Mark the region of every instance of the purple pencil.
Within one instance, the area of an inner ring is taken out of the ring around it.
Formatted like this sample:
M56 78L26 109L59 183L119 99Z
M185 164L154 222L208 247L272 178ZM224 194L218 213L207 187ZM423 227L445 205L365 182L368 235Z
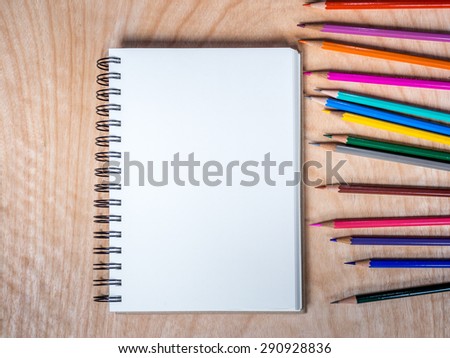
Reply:
M338 72L331 72L315 71L313 72L304 72L304 75L308 76L315 75L320 76L329 80L334 81L355 82L362 83L397 86L412 87L445 90L450 90L450 82L448 81L426 80L413 78L395 77L375 75L361 74Z
M409 39L429 41L450 42L450 34L441 33L421 32L402 30L392 30L379 28L344 25L326 24L319 24L300 24L297 26L304 28L315 30L326 33L345 34L367 36L384 37L405 39Z

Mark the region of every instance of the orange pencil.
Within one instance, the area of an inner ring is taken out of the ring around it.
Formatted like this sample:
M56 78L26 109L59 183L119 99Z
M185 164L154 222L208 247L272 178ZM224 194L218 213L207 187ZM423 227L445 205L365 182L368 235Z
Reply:
M316 40L299 40L299 43L311 46L320 47L321 49L364 56L407 63L443 69L450 70L450 61L417 56L388 51L380 50L357 46L345 44L336 43L328 41Z

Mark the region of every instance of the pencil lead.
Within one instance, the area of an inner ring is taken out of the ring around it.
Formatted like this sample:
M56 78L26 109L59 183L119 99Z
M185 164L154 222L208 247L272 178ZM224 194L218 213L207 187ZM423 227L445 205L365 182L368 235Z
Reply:
M311 5L311 3L306 3L302 5L305 7L310 7Z
M323 136L331 139L333 136L332 134L324 134Z
M304 96L305 99L312 100L312 96Z
M314 223L310 224L310 226L315 227L321 227L322 225L322 223L320 222L318 223Z
M296 25L301 28L305 28L306 26L306 24L304 23L300 23Z
M316 146L320 146L320 143L316 142L309 142L310 145Z
M339 300L335 301L334 301L329 304L338 304L339 302Z
M331 241L329 242L337 242L337 238L333 238L329 240Z
M326 185L320 185L322 186L317 186L314 188L319 189L325 189L326 187Z
M317 92L321 93L322 91L323 90L319 88L315 88L314 91Z
M305 76L311 76L313 72L309 71L304 71L303 74Z
M307 42L308 41L304 40L301 39L297 41L302 44L307 44Z
M356 265L356 262L354 261L352 262L345 262L346 265Z

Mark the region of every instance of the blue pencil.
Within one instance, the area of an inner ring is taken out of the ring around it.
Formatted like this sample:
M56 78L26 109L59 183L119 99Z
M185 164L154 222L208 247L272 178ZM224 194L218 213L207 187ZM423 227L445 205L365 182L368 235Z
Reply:
M391 258L393 259L385 258L374 258L370 259L350 262L345 263L349 265L353 265L362 266L370 268L450 268L450 259L403 259Z
M308 98L327 107L365 116L382 120L393 123L427 131L450 136L450 127L443 124L439 124L416 118L385 111L340 100L329 98L313 96L309 96Z

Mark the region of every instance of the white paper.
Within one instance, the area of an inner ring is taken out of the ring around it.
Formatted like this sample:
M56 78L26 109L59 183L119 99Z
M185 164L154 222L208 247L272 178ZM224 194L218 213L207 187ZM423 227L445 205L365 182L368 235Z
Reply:
M109 150L123 152L120 166L124 167L124 153L128 152L131 160L142 162L147 176L147 162L153 161L157 179L162 175L162 161L169 161L169 185L163 186L139 185L137 166L130 169L130 185L124 185L122 174L122 190L111 192L110 197L122 199L122 207L111 207L111 214L122 215L122 222L110 223L110 229L122 231L122 238L111 240L110 246L122 246L122 253L110 255L110 262L122 262L122 270L112 270L109 277L122 279L122 285L110 287L110 295L122 295L122 302L109 304L111 311L138 312L193 311L299 311L302 307L301 287L300 202L300 186L287 186L285 181L292 178L292 171L300 171L300 55L293 49L268 48L247 49L110 49L110 56L121 57L121 64L110 64L110 71L121 73L121 80L110 80L110 87L121 88L121 96L111 96L110 101L121 105L121 111L111 113L110 119L119 119L123 126L113 129L110 134L121 136L121 143L112 143ZM202 168L197 166L194 172L201 185L195 187L188 182L186 167L180 171L180 176L187 181L185 187L173 183L173 170L170 166L176 152L185 161L192 152L201 165L210 160L219 161L224 168L230 161L259 161L259 166L253 169L261 176L259 184L250 187L240 185L240 180L252 180L234 167L231 185L208 186L202 180ZM293 161L293 168L286 168L286 176L279 175L278 168L271 168L271 176L277 183L276 187L264 183L264 173L261 162L267 152L277 164L283 161Z

